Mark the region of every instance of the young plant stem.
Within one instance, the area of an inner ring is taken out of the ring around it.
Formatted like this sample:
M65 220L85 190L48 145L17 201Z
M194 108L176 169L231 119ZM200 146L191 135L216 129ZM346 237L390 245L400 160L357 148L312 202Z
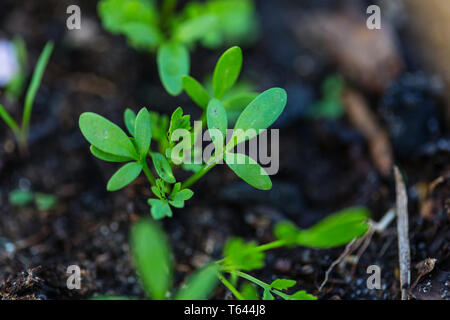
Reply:
M155 186L156 184L156 182L154 177L149 168L147 164L146 159L144 159L141 163L143 167L143 170L145 174L151 185L151 186Z
M18 125L15 120L14 120L3 106L3 105L0 104L0 116L10 128L16 136L17 139L20 133L20 129Z
M232 293L238 300L245 300L245 298L223 275L219 273L218 276L221 281Z

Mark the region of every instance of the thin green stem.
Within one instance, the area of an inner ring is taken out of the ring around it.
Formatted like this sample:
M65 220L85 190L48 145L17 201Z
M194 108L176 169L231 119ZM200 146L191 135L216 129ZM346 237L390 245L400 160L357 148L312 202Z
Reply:
M154 177L149 168L147 164L146 159L145 159L141 161L142 167L143 165L143 170L147 178L152 186L155 186L156 184L155 178Z
M266 244L261 245L255 248L255 250L259 252L264 251L265 251L277 248L282 247L286 244L285 241L281 240L277 240Z
M245 300L245 296L244 298L241 293L226 279L223 275L219 273L218 276L221 281L232 293L238 300Z
M172 18L177 5L177 0L163 0L163 2L161 8L161 17L160 24L163 29L167 28L169 23Z

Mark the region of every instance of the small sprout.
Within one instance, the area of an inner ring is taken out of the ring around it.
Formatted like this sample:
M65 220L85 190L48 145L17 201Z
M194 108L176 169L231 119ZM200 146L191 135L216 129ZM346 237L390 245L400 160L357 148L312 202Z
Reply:
M33 200L36 206L39 211L45 211L53 209L57 204L58 200L57 196L51 194L47 194L38 192L34 193L28 190L23 190L17 189L10 192L8 199L10 204L14 205L19 207L29 205Z
M44 73L53 50L53 42L48 42L45 46L38 60L29 86L26 92L21 125L20 125L15 121L4 107L0 103L0 116L10 128L13 132L16 138L20 148L23 153L27 151L28 138L30 121L34 102L36 94L40 86L42 79Z

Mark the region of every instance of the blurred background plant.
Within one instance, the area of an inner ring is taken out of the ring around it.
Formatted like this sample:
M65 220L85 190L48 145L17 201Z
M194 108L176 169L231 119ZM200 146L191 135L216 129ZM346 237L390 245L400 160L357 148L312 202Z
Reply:
M98 11L104 28L112 33L124 35L131 46L137 49L152 52L157 52L157 60L159 75L164 86L171 95L179 95L182 90L181 76L189 74L190 64L189 51L194 49L197 44L212 49L237 44L244 45L252 42L256 39L258 32L258 25L253 0L212 0L204 2L190 1L181 10L177 11L178 0L164 0L159 7L155 0L102 0L98 5Z

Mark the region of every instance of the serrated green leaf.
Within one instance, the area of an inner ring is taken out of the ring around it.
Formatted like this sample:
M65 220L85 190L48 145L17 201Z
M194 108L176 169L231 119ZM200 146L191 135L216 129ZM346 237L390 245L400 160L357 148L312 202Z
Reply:
M170 290L172 283L173 269L173 265L171 257L171 249L168 243L166 236L159 226L149 219L142 218L134 224L131 233L131 250L134 258L134 262L147 295L153 299L158 300L166 299L166 293Z
M297 291L297 292L289 296L289 299L292 300L318 300L316 299L318 298L313 295L307 293L306 291L302 290L301 291Z
M183 129L187 131L191 130L190 119L190 115L183 115L183 111L181 107L179 107L172 113L168 133L169 140L171 141L172 134L173 134L175 130L179 129Z
M219 271L218 265L212 264L199 270L189 277L186 284L182 286L175 297L176 300L203 300L208 299L210 295L218 285L218 279L217 275Z
M43 211L50 210L56 206L58 202L58 197L54 195L50 194L40 193L36 193L34 199L36 206L39 211Z
M157 220L161 219L165 217L172 217L172 212L170 208L169 204L167 200L159 199L148 199L148 202L151 207L151 214L154 219Z
M198 81L191 77L187 75L186 75L182 77L182 84L185 91L190 98L199 106L203 108L206 108L210 99L208 92L206 90Z
M130 157L126 157L114 155L103 151L99 149L92 145L91 144L90 149L91 153L97 158L104 161L111 162L127 162L131 160L134 160Z
M287 101L287 95L285 90L280 88L272 88L263 92L246 107L237 120L234 129L233 135L226 148L229 150L236 145L244 141L251 139L259 134L260 130L266 129L272 125L281 114L283 111Z
M184 202L188 200L192 197L194 193L192 190L188 189L184 189L180 191L178 191L175 193L172 192L170 196L170 200L169 203L173 206L177 208L183 208L184 206Z
M169 183L175 183L176 181L169 163L165 157L159 153L153 152L151 155L154 166L157 173L163 180Z
M81 114L79 121L80 130L86 139L97 148L104 152L119 156L132 158L133 159L139 159L133 144L123 130L119 127L105 118L97 114L89 112Z
M218 99L214 98L210 100L207 109L207 124L210 131L211 138L215 146L216 153L222 153L226 137L226 133L228 126L227 114L221 102ZM220 132L221 136L217 134Z
M190 62L189 53L184 45L177 43L165 43L158 48L157 58L158 70L163 85L169 94L176 96L181 93L183 89L182 82L182 76L189 74Z
M109 180L107 186L107 191L116 191L124 187L129 184L133 181L138 177L142 170L142 165L136 162L130 162L121 167Z
M128 108L127 108L124 113L124 122L127 129L131 136L134 136L135 124L136 119L136 115L134 111Z
M286 279L276 279L270 284L271 288L279 290L285 290L294 286L295 286L296 282L297 281Z
M262 252L255 250L257 246L256 242L253 241L245 243L243 239L234 237L228 240L223 251L223 254L225 258L225 263L231 268L239 270L245 270L249 271L254 269L258 269L264 266L264 260L265 256L264 252Z
M243 58L242 51L239 47L235 46L225 51L219 59L216 65L213 76L213 89L215 98L221 99L226 92L232 87L238 78L241 70Z
M139 112L136 118L135 125L135 136L137 148L141 159L145 159L149 151L151 139L151 129L150 114L146 108L142 108Z
M369 212L366 208L360 207L355 207L353 208L345 209L329 216L308 229L299 231L297 242L299 245L316 248L330 248L346 244L352 240L360 237L365 234L369 228L368 222Z
M255 161L249 157L243 154L237 153L225 153L224 159L226 163L235 174L246 182L250 185L257 189L264 190L270 190L272 187L272 183L270 178L267 174L261 173L266 171Z

